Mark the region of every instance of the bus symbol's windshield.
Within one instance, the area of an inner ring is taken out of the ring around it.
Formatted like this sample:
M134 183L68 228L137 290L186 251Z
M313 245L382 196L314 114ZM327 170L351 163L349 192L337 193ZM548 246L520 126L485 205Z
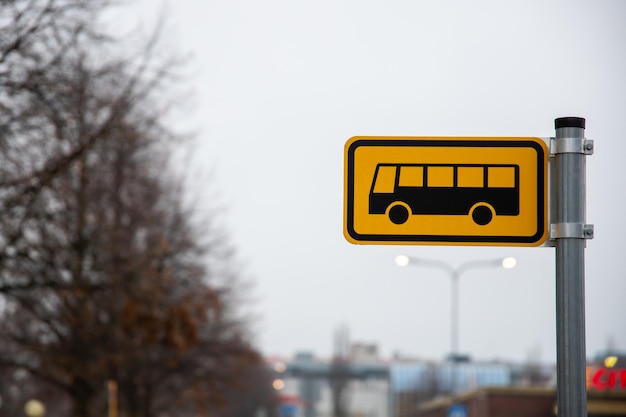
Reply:
M386 214L394 224L404 224L411 215L469 215L477 225L488 225L496 215L513 216L519 215L519 165L491 164L487 165L473 164L391 164L383 163L377 165L369 196L369 214Z

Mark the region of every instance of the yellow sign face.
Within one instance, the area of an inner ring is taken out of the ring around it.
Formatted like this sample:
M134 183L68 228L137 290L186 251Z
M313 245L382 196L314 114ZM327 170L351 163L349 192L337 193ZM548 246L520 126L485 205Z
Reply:
M539 246L547 239L547 169L548 151L545 142L541 138L524 137L482 138L458 137L352 137L345 146L344 211L344 235L349 242L357 244L485 245L490 246Z

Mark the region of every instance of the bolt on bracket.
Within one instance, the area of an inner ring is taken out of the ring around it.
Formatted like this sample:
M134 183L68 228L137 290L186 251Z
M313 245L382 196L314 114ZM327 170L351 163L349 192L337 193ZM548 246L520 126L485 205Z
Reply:
M574 223L558 223L550 225L550 240L562 238L572 238L589 239L593 239L594 235L594 225L590 224Z
M559 138L558 140L554 137L549 137L550 149L550 156L554 156L558 154L569 153L575 153L587 155L592 155L594 150L594 142L595 141L583 138Z

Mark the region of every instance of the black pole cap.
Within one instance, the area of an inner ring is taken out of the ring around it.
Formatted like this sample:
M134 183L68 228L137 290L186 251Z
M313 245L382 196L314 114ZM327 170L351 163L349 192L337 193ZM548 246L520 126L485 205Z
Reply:
M580 117L564 117L555 119L555 129L571 127L585 129L585 119Z

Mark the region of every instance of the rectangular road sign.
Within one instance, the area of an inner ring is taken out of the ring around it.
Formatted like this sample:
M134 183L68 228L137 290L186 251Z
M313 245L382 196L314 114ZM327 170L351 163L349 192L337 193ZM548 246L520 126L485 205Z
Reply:
M548 149L543 139L532 137L352 137L345 146L344 211L344 235L349 242L357 244L485 245L490 246L539 246L547 239L547 183Z

